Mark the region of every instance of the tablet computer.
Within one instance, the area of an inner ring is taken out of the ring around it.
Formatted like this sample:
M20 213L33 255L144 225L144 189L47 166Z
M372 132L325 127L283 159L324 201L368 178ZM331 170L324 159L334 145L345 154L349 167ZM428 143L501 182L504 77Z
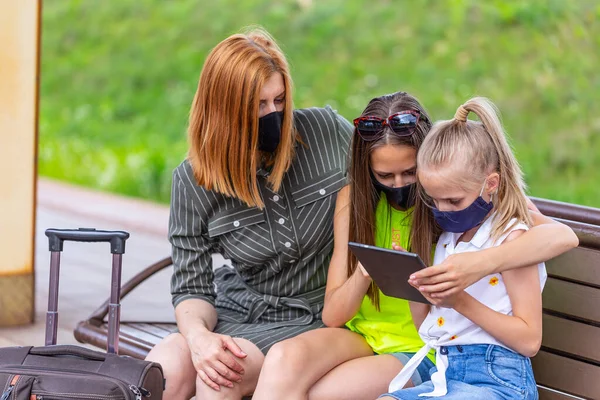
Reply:
M430 304L419 291L407 282L411 274L425 268L425 265L418 255L410 252L404 252L367 245L353 242L349 242L348 246L360 262L383 293L387 296L399 298L422 303Z

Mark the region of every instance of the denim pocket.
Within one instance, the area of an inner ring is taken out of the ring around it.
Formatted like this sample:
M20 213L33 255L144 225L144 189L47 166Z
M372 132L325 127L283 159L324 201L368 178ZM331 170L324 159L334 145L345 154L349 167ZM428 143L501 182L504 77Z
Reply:
M523 395L525 394L526 384L526 378L525 361L523 357L497 356L490 361L486 361L488 374L494 381Z

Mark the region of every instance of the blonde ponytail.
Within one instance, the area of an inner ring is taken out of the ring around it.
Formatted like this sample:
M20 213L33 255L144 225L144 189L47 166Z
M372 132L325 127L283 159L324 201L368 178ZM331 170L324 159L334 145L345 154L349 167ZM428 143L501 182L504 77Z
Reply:
M474 97L458 107L453 120L436 123L419 151L417 163L419 169L444 166L462 161L464 174L461 179L468 179L474 184L480 184L489 173L497 172L500 176L498 190L493 200L496 214L491 236L497 240L507 228L513 217L531 226L532 222L527 206L523 174L510 146L500 120L498 110L490 100L482 97ZM468 115L473 112L481 122L468 120Z

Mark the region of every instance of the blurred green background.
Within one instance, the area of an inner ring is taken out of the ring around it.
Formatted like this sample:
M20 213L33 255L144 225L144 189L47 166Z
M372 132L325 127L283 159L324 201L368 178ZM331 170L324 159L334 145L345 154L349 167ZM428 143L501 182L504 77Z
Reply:
M402 89L419 97L434 119L450 119L459 103L474 95L489 96L499 107L519 159L525 171L531 195L600 207L600 22L599 1L535 0L524 1L474 0L378 0L360 1L338 0L182 0L172 1L144 0L94 1L46 0L43 8L42 65L39 166L41 175L128 195L168 202L172 169L184 158L187 149L186 134L187 117L204 58L215 44L246 25L260 24L272 33L285 51L293 68L295 107L331 105L349 120L357 116L372 97Z

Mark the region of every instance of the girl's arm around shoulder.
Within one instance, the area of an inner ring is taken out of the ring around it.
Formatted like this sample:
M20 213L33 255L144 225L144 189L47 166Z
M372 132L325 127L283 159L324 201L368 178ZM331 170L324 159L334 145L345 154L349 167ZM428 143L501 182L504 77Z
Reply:
M371 283L371 279L363 274L360 268L356 268L352 275L348 278L347 269L350 205L350 186L344 186L337 195L336 207L334 217L334 249L329 268L326 289L325 301L322 319L327 326L338 327L342 326L358 312L362 301Z
M530 211L534 225L530 230L519 236L517 240L505 241L502 245L475 252L461 253L452 255L438 265L423 270L417 273L413 285L420 287L435 298L445 298L456 294L485 276L495 273L499 273L547 261L579 245L579 240L571 228L535 211Z
M542 300L538 265L536 264L503 272L502 275L512 306L513 315L506 315L495 311L486 306L465 292L459 295L454 305L454 309L472 321L508 347L527 357L533 357L538 351L541 345L542 335ZM505 243L513 240L522 235L525 231L514 231L506 238Z
M530 210L530 214L532 218L534 226L527 232L520 231L519 234L513 237L514 232L508 237L519 238L515 240L505 240L502 245L485 250L487 254L486 260L496 260L493 270L489 273L498 273L503 272L524 266L540 263L553 258L579 245L579 241L572 229L568 226L543 215L538 211Z

